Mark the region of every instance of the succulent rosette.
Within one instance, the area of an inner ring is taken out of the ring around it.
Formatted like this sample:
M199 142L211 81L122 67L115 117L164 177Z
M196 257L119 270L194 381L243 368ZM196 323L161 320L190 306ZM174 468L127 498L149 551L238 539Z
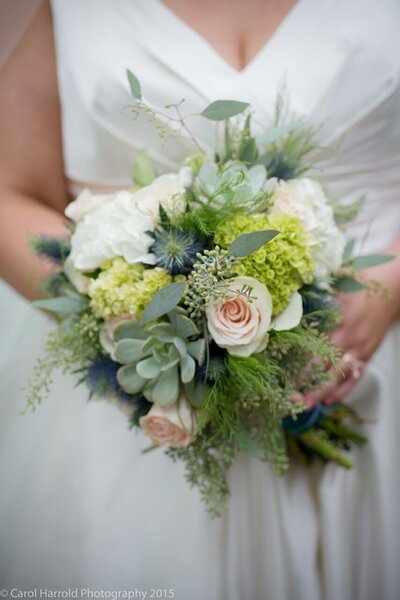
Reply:
M35 303L39 307L53 312L59 325L49 336L47 357L39 362L28 395L28 404L34 407L47 391L53 366L75 373L89 386L90 395L117 403L153 446L163 446L172 459L185 461L189 481L199 487L211 513L220 515L229 495L225 473L240 451L268 462L281 474L298 455L307 463L317 457L349 467L348 448L365 440L349 424L355 413L343 404L315 409L304 405L303 394L326 384L339 355L328 338L339 317L333 298L335 290L350 291L363 287L357 268L369 265L369 256L359 260L352 256L353 244L344 245L343 225L355 215L358 204L344 206L333 200L319 182L305 173L318 147L311 144L312 130L304 123L276 123L261 135L253 135L248 103L218 100L205 108L198 118L225 122L224 142L214 153L202 152L201 144L191 135L196 151L178 172L156 175L150 156L141 151L133 171L133 187L108 194L95 194L85 189L65 210L70 222L68 235L62 241L44 236L32 241L35 251L58 265L54 273L43 282L47 298ZM130 74L136 114L155 118L153 111L142 101L139 82ZM373 256L373 265L388 258ZM179 122L190 128L179 112Z

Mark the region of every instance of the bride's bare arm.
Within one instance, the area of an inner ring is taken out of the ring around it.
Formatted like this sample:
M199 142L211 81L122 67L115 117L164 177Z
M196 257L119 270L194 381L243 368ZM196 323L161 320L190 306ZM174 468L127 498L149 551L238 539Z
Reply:
M39 281L48 268L44 261L37 258L29 248L29 239L36 234L65 235L62 212L67 202L67 195L64 181L61 140L60 117L50 5L46 1L38 12L17 48L0 72L0 275L27 298L39 296Z

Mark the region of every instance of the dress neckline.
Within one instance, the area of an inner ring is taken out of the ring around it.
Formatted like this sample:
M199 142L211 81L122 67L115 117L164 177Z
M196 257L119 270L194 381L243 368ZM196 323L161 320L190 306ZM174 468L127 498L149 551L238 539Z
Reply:
M192 37L194 41L201 44L209 52L211 57L226 69L230 73L239 77L244 76L249 72L251 72L262 59L269 49L275 42L290 24L300 10L300 6L304 4L307 0L297 0L292 6L270 35L251 59L246 64L241 70L234 66L226 59L222 55L213 45L210 41L201 34L167 5L163 0L154 0L159 6L164 13L165 19L171 21L171 24L181 29L187 37Z

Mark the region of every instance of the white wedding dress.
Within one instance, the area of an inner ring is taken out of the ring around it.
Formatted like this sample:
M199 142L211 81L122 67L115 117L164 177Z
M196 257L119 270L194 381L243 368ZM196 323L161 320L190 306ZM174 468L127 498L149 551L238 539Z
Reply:
M85 388L75 388L72 379L58 374L50 397L34 415L19 416L25 397L19 386L29 377L35 357L41 353L50 322L4 285L0 295L0 347L1 427L0 450L0 584L1 588L123 590L173 589L177 600L393 600L400 598L400 470L397 463L400 452L400 332L398 324L387 335L349 401L372 422L364 426L370 444L353 454L356 468L349 472L332 465L308 471L298 467L279 479L267 465L242 456L230 471L231 505L223 519L211 521L196 492L187 487L182 468L157 451L142 456L139 451L148 444L141 435L128 430L125 416L109 403L88 401ZM324 178L335 193L349 200L366 193L366 206L352 232L365 253L382 249L400 233L400 6L398 0L300 0L255 58L240 73L226 63L203 38L158 0L53 0L63 124L65 171L73 190L88 185L95 189L129 186L131 166L139 149L147 147L159 171L175 170L192 145L180 137L169 138L164 146L144 117L135 120L126 106L133 103L124 71L129 68L141 81L145 101L158 110L185 97L184 112L197 113L215 99L239 99L251 102L260 131L271 121L277 89L285 78L293 111L323 125L319 134L322 143L341 148L328 158ZM212 146L216 129L209 121L191 118L193 131L205 146Z

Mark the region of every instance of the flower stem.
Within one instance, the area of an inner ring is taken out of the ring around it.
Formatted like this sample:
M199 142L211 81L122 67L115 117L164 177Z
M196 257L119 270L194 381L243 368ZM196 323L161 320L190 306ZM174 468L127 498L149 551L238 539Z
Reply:
M310 430L303 433L300 437L301 442L307 447L315 452L327 461L333 461L348 469L352 468L353 464L342 452L327 440L322 437L314 430Z

